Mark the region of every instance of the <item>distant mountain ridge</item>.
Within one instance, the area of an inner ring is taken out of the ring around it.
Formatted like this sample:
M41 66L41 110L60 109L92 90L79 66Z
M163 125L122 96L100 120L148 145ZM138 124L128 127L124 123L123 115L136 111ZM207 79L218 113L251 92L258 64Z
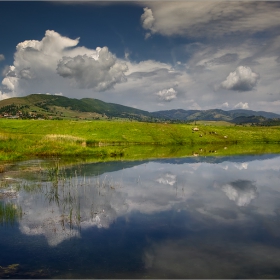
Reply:
M3 117L11 117L15 116L25 118L79 118L86 119L109 118L125 118L143 121L181 121L185 122L192 121L226 121L236 123L260 123L265 122L269 119L276 119L280 121L280 115L275 113L240 109L225 111L221 109L199 110L190 110L178 109L150 112L118 104L108 103L97 99L89 98L76 99L55 95L34 94L23 97L16 97L0 101L0 115Z
M203 120L214 121L232 121L236 118L243 117L255 116L267 118L272 119L276 118L280 118L280 115L275 113L261 111L257 111L242 109L237 109L233 110L225 111L221 109L199 110L194 110L172 109L174 110L169 110L153 112L152 114L156 117L164 118L173 120L178 119L176 120L193 121Z

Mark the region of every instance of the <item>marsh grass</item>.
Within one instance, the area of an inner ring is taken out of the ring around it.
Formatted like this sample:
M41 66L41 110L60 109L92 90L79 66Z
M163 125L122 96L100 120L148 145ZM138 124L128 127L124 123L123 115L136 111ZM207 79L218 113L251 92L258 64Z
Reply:
M58 141L67 142L80 143L86 140L84 139L83 138L70 135L53 134L49 134L44 137L48 140Z

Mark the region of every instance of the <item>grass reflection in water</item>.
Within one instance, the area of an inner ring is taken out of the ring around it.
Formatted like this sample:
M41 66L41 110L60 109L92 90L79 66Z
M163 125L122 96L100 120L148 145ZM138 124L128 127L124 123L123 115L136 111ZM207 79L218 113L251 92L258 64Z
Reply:
M65 166L60 166L59 161L55 161L51 167L47 167L36 171L36 173L32 172L32 179L28 178L18 180L6 177L0 181L1 185L0 194L0 224L6 224L13 225L25 216L28 218L30 211L38 211L35 209L30 209L24 204L20 206L20 200L22 204L26 200L32 199L32 197L39 196L43 198L43 202L42 206L45 212L50 211L52 214L52 219L47 221L41 221L41 228L46 226L54 233L62 231L70 233L73 229L73 236L77 235L82 221L89 221L94 224L98 224L100 220L100 215L105 216L104 207L97 197L111 195L119 185L106 175L105 177L99 175L89 178L82 174L79 166L74 170L69 172ZM83 205L87 205L86 210L81 210Z
M29 193L42 193L44 197L44 200L48 209L52 209L54 221L55 219L58 223L54 208L59 210L59 223L63 231L80 230L81 221L90 221L96 224L100 220L99 215L105 215L104 208L97 197L110 195L119 185L107 176L102 177L98 175L94 177L88 178L80 173L79 167L69 174L65 167L60 167L59 162L55 162L54 166L50 167L43 171L43 175L40 182L33 184L22 183L18 188L19 191L22 190ZM81 205L87 205L87 211L81 210ZM57 231L57 229L53 222L49 224L49 226L54 226L52 230Z
M17 221L22 218L22 208L19 206L15 204L10 202L6 203L4 202L0 202L0 224L3 225L8 224L12 225Z
M18 193L17 190L18 182L16 182L10 179L11 178L7 178L4 180L0 181L0 225L11 225L15 224L18 220L22 218L22 214L23 215L21 206L17 204L15 199L16 199Z

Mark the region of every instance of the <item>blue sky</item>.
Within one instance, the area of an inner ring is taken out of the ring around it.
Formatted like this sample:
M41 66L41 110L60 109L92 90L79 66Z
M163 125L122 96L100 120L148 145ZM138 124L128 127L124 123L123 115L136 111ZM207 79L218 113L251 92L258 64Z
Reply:
M204 109L219 108L228 110L237 108L280 112L280 3L271 1L267 2L253 1L186 1L104 2L90 1L86 2L0 1L0 68L2 76L0 83L0 99L37 93L62 95L73 98L89 97L152 111L181 108L186 109Z

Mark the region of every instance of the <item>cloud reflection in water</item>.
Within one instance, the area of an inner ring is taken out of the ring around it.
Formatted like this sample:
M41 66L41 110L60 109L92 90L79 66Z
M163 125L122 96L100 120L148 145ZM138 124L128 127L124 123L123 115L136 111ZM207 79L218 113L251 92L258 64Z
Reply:
M230 200L235 201L235 203L239 206L247 206L251 201L257 197L257 189L253 182L246 180L238 180L221 186L222 191L225 192L225 193Z
M46 199L46 193L51 191L51 187L46 187L47 192L36 192L31 195L22 189L19 194L18 201L25 214L20 222L20 229L24 234L33 235L44 235L51 246L55 246L67 239L80 236L80 229L84 230L93 227L110 229L111 224L119 218L141 213L145 215L158 215L167 211L174 211L185 213L192 218L193 224L199 229L210 227L214 220L220 223L231 224L250 219L255 215L274 215L277 207L277 198L270 193L277 189L274 178L278 176L277 170L271 170L270 181L264 183L263 178L267 170L259 170L257 167L271 164L279 164L279 157L275 159L256 160L250 161L250 170L245 157L243 164L239 162L240 166L246 163L246 169L236 169L237 162L229 162L209 163L203 162L174 164L159 162L150 162L123 169L105 173L99 176L91 175L89 171L86 177L82 176L84 168L95 168L94 164L79 167L81 175L58 187L58 203L50 202ZM259 207L247 209L244 213L243 208L253 203ZM264 207L263 200L270 200L270 204ZM72 212L72 220L76 219L76 223L70 223L70 216ZM235 205L230 202L235 201Z

